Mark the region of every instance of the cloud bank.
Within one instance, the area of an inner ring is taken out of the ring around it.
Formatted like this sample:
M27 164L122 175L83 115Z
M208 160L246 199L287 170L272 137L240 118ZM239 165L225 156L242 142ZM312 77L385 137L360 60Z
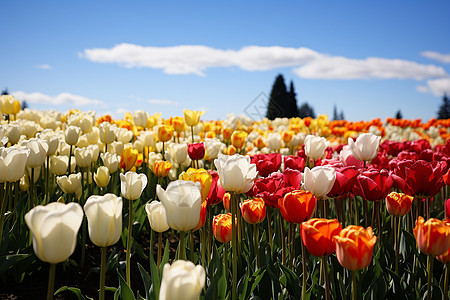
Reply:
M430 59L432 59L442 63L450 63L450 54L442 54L437 52L429 51L425 51L421 53L421 55Z
M21 101L25 100L29 103L38 104L63 105L69 105L78 107L79 106L96 105L104 103L101 101L96 99L92 99L82 96L69 93L61 93L55 96L51 96L38 92L28 93L21 91L18 91L11 93L15 98Z
M422 64L412 61L371 57L364 59L353 59L340 56L334 56L326 55L305 47L295 48L275 46L268 47L256 46L249 46L236 50L225 50L199 45L183 45L168 47L147 47L133 44L123 43L110 48L99 48L85 49L79 56L94 62L115 64L127 68L146 68L160 69L167 74L195 74L203 77L207 69L211 68L236 67L248 71L263 71L283 67L292 67L295 74L302 78L319 79L413 79L420 80L448 76L442 67L429 64Z

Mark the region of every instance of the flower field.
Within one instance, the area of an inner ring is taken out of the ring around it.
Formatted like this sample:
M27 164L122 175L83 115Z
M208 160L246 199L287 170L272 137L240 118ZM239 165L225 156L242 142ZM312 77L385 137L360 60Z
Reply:
M122 120L73 109L67 112L22 110L18 101L10 95L0 97L3 117L0 128L0 298L16 299L188 299L449 299L450 253L450 202L448 191L450 167L450 120L412 120L394 119L353 122L344 120L330 121L328 117L257 120L231 115L226 120L208 121L204 112L185 110L184 115L164 119L159 115L141 111L127 112Z

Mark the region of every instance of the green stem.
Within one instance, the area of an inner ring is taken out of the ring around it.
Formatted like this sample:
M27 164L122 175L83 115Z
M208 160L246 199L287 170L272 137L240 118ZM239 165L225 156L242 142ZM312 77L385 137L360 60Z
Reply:
M105 288L106 268L106 261L107 247L102 247L101 252L101 260L100 279L100 283L99 300L104 300L105 296Z
M0 246L1 246L3 230L4 223L5 213L9 191L10 184L9 182L5 182L3 186L3 184L0 184L0 191L1 189L0 198Z
M285 230L284 221L283 217L279 216L280 223L280 227L282 243L282 263L285 267L286 265L286 247L285 234Z
M357 289L356 272L358 271L352 271L352 300L357 300Z
M253 224L253 238L255 255L257 259L257 265L256 263L257 268L255 269L259 269L260 267L260 258L258 244L258 229L257 224Z
M194 252L195 254L194 247L194 236L192 231L190 231L189 234L190 253L190 260L195 264L196 262L194 260Z
M398 217L394 217L394 231L395 247L395 272L398 276L399 254L399 245L401 230L401 218L400 216ZM395 222L396 219L397 221L397 222ZM398 222L398 224L395 223L397 223Z
M330 291L330 284L329 280L327 263L326 256L323 256L322 258L323 274L324 272L325 282L325 290L326 300L331 300Z
M271 250L273 249L273 230L272 223L271 210L268 206L267 208L267 212L266 212L268 228L268 239Z
M306 288L307 290L306 283L307 272L306 263L306 252L304 243L301 240L302 248L302 269L303 273L302 282L302 295L301 299L306 299Z
M131 267L130 263L131 253L131 245L132 229L132 225L133 203L130 199L129 201L129 205L128 222L128 233L127 242L126 263L126 276L127 283L131 288Z
M185 235L186 233L182 231L180 231L179 249L179 259L182 260L186 260L186 250L185 239Z
M71 163L72 149L72 145L70 145L69 155L68 166L68 173L70 176L71 172Z
M203 228L200 228L200 232L201 246L200 244L201 252L201 263L204 268L208 267L207 266L207 264L205 260L206 248L206 235L205 230L206 226L203 226Z
M53 299L54 289L55 276L56 264L50 264L49 273L48 285L47 294L47 300L51 300Z
M224 243L224 258L225 274L225 279L227 283L228 281L228 243Z
M357 197L354 197L355 211L355 215L356 221L355 219L355 223L358 227L360 225L359 214L359 212Z
M444 281L444 299L447 300L449 299L448 290L449 286L450 268L450 263L449 261L446 265L446 271Z
M432 291L431 289L432 285L433 271L433 256L429 255L428 254L427 261L428 280L427 285L427 300L430 300L432 295Z
M236 214L236 207L235 194L233 191L232 196L230 202L231 209L232 227L232 281L232 300L236 300L237 298L237 254L237 247Z
M192 125L191 128L191 133L192 139L192 143L194 143L194 130Z
M161 262L162 246L162 232L159 232L158 237L158 251L157 264L157 268L159 269Z

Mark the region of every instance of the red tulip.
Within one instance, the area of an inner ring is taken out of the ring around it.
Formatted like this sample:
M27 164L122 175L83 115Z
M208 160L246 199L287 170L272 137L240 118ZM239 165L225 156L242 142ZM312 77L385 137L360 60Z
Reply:
M301 233L302 240L309 253L317 257L322 257L326 255L331 255L335 250L335 244L333 240L332 241L333 236L338 235L342 229L341 225L337 219L330 220L324 219L311 219L304 222L300 225Z
M371 201L377 201L386 198L391 189L391 187L393 182L387 170L378 170L372 169L360 173L357 177L355 184L353 188L353 193L358 196L360 196L366 200Z
M219 176L217 172L215 171L208 170L212 177L212 181L209 193L207 197L207 200L208 206L217 204L221 202L226 192L224 188L222 186L218 185Z
M450 198L446 200L445 205L445 210L447 221L449 221L450 223Z
M331 190L327 195L328 197L333 198L339 198L347 195L351 190L354 184L359 173L355 166L347 166L349 167L335 168L336 179L333 186Z
M284 169L290 169L297 170L301 172L305 167L306 163L306 159L302 157L298 156L286 156L284 162Z
M251 157L251 163L257 164L256 165L256 167L258 171L258 174L262 176L262 177L266 177L272 173L278 171L281 165L281 155L278 153L272 153L268 154L261 154L255 155Z
M194 143L192 144L188 144L188 154L191 160L202 160L205 154L205 148L204 143Z

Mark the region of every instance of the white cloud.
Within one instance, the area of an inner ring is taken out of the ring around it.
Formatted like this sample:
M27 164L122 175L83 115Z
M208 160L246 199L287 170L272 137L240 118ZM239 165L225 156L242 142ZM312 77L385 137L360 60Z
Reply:
M127 68L142 67L161 69L168 74L194 74L203 76L206 69L216 67L236 67L249 71L258 71L269 70L281 67L297 67L292 71L302 78L327 79L367 79L374 78L389 79L393 78L400 79L415 79L419 80L436 77L442 77L447 75L443 68L433 65L427 65L405 60L371 57L364 59L353 59L340 56L332 56L320 53L311 49L302 47L296 48L273 46L269 47L257 46L249 46L236 50L223 50L200 45L183 45L168 47L148 47L132 44L123 43L110 48L101 48L85 49L79 56L94 62L105 63L113 63Z
M179 105L179 103L172 100L164 99L150 99L146 101L150 104L163 105L175 105L173 106Z
M195 74L203 76L206 69L213 67L229 67L236 66L242 69L251 71L262 70L267 70L279 67L294 66L307 62L322 55L317 52L307 48L291 48L274 46L270 47L251 46L242 48L238 51L234 50L222 50L200 45L184 45L169 47L146 47L138 45L122 43L110 49L102 48L87 49L79 55L88 59L94 62L107 63L116 63L126 68L141 67L146 67L158 69L162 69L166 74Z
M427 86L419 85L421 86L416 86L416 91L422 93L427 93L429 92L429 88Z
M442 54L437 52L431 51L425 51L421 53L422 56L444 63L450 63L450 54Z
M363 60L351 59L344 57L326 57L312 61L294 70L294 73L303 78L318 79L369 79L373 78L384 79L409 79L411 78L419 80L427 78L445 76L446 74L443 68L432 65L425 65L410 61L395 59L389 59L370 57Z
M444 78L429 80L427 82L429 89L435 96L441 97L445 94L450 95L450 77L446 77L448 78Z
M52 67L50 65L46 64L42 64L40 65L36 65L35 67L40 69L49 70L47 69L52 69Z
M27 93L22 91L18 91L12 93L16 99L21 100L25 100L29 103L41 104L60 105L82 106L89 105L96 105L104 103L99 100L95 99L91 99L86 97L69 93L61 93L55 96L51 96L37 92L31 93Z

